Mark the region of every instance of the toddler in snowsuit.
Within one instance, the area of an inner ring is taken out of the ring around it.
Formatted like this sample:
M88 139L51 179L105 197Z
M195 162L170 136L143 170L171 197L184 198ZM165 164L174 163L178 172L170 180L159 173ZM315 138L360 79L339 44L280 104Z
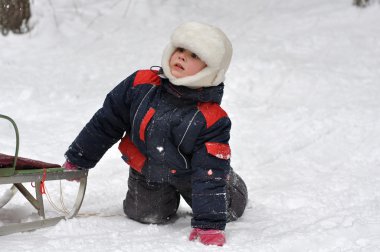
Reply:
M247 203L247 189L242 179L230 168L230 150L229 143L231 123L226 113L220 106L223 94L225 73L229 66L232 54L231 43L222 31L215 27L195 22L189 22L179 26L172 34L170 42L164 51L160 70L139 70L125 79L108 94L102 107L94 115L70 146L65 155L67 160L64 166L68 169L88 169L94 167L109 148L121 139L119 146L123 159L130 167L128 190L124 204L124 211L128 217L143 223L166 223L174 216L178 208L181 195L192 208L193 216L191 223L193 229L190 235L190 241L198 238L206 245L223 245L225 241L224 231L227 222L235 220L243 214Z

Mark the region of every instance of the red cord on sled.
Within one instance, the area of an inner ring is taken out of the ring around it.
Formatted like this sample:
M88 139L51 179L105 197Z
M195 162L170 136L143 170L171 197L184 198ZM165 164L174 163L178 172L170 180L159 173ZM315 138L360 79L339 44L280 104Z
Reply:
M40 188L39 189L41 194L46 194L45 186L44 182L46 181L46 176L47 176L46 172L46 168L43 168L43 172L42 179L40 184ZM35 185L32 183L34 182L31 182L31 185L34 189Z
M46 194L45 187L46 175L47 177L46 172L46 168L43 168L43 174L42 179L40 185L40 193L42 194Z

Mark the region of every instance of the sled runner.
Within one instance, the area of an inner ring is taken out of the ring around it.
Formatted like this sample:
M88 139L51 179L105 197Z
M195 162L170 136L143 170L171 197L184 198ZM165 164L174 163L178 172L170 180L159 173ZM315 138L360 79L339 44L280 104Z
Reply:
M0 235L5 235L18 232L28 231L50 226L57 224L60 220L73 218L78 212L81 206L85 194L88 172L85 170L77 170L67 171L59 165L25 158L18 157L19 143L19 136L16 124L10 117L0 114L0 118L5 119L11 122L14 128L16 135L16 146L15 155L11 156L0 153L0 185L7 184L13 185L0 198L0 208L6 205L18 191L22 194L29 203L36 209L39 216L39 220L29 221L30 222L17 223L0 226ZM53 180L78 180L80 183L76 199L72 210L66 212L61 216L49 218L45 217L45 209L43 199L43 194L45 194L45 181L50 181ZM34 183L35 191L35 197L22 183ZM0 211L0 221L2 219Z

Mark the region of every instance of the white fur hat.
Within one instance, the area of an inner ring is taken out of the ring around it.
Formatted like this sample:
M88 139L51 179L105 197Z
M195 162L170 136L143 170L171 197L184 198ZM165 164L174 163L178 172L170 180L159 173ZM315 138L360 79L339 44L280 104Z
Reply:
M164 74L173 84L193 88L216 86L223 82L225 78L225 74L229 66L232 55L232 47L231 43L227 37L219 28L212 26L196 22L187 22L176 28L171 36L170 42L165 49L162 58L162 66ZM179 47L189 50L199 56L207 65L203 70L194 75L181 78L177 78L172 75L170 70L169 63L171 57L174 51Z

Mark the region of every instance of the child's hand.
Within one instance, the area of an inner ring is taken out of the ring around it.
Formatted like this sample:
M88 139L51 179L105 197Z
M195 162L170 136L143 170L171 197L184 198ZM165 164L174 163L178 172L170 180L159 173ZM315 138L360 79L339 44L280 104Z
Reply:
M61 166L67 171L71 171L78 170L78 166L74 164L67 160L66 160L64 164ZM68 178L68 181L74 181L78 182L80 181L76 179L72 180L69 180Z
M78 170L78 166L74 164L67 160L62 166L64 168L66 169L64 170Z
M200 242L206 245L213 245L222 246L226 243L225 235L223 230L203 229L198 228L194 228L191 233L189 239L191 242L199 237Z

